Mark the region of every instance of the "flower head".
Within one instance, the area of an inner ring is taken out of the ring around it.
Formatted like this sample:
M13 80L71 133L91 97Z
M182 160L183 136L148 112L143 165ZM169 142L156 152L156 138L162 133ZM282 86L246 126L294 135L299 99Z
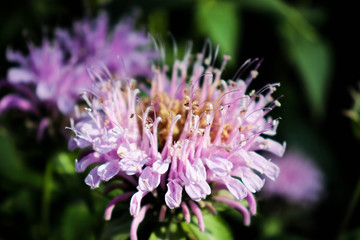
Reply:
M226 82L220 78L229 57L225 56L221 68L214 68L204 53L197 54L194 64L190 64L191 58L189 49L182 60L175 60L169 78L165 67L153 67L153 76L150 89L142 89L148 96L139 98L140 89L136 88L136 81L132 79L115 80L104 70L97 68L92 73L99 89L89 103L88 117L79 120L72 128L76 136L69 142L72 148L77 147L92 146L92 151L84 157L76 161L78 171L84 171L85 167L95 162L99 164L89 172L86 182L91 188L98 187L100 182L117 179L130 186L135 191L130 201L130 212L136 223L143 218L154 198L160 199L162 206L159 216L160 220L164 218L166 208L182 210L186 221L190 221L189 207L198 219L200 230L204 231L205 227L198 203L208 201L208 207L215 200L229 205L243 213L245 225L250 223L250 215L256 213L256 204L253 194L261 189L264 183L264 175L273 180L279 175L279 167L261 155L258 150L271 152L279 156L283 155L285 146L267 137L275 134L279 121L266 116L272 108L280 105L271 95L279 84L269 84L258 91L248 91L248 86L257 75L258 64L245 80L237 78ZM250 204L248 209L239 200L245 199ZM256 60L245 63L245 67L253 66ZM114 202L108 205L112 211ZM224 190L230 193L224 196Z
M134 76L141 75L146 76L150 74L149 66L149 60L155 57L154 52L147 49L149 45L149 40L144 32L134 31L132 18L126 19L116 25L113 31L109 31L108 17L103 13L94 21L85 20L74 24L73 33L62 29L57 29L54 41L44 40L40 48L29 43L29 52L27 56L12 50L7 50L7 59L12 62L16 62L18 66L10 68L7 75L7 84L13 87L17 93L5 95L0 102L0 113L12 108L16 108L23 111L29 111L47 120L42 123L47 124L51 118L57 118L58 114L67 115L74 111L74 107L80 93L91 90L93 84L88 74L88 68L93 64L102 64L108 68L112 74L119 76Z
M268 183L264 188L263 194L268 197L273 196L281 197L289 202L303 205L307 205L315 203L318 201L323 190L323 175L319 168L305 155L298 151L290 150L282 159L274 159L274 162L282 169L277 180L278 181Z

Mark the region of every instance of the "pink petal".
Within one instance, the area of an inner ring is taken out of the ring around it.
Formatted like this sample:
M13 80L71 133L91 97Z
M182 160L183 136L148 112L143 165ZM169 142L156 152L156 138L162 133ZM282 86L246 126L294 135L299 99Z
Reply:
M136 217L139 213L141 205L141 201L142 199L148 192L137 191L132 197L130 201L130 213L131 215Z
M174 181L171 181L171 179L167 185L168 190L166 194L165 195L165 201L167 206L171 209L179 207L180 204L182 199L182 189L181 185Z
M218 196L214 196L214 198L217 202L218 201L222 202L239 211L242 213L244 220L244 224L247 226L251 225L250 224L250 214L247 208L239 202L234 200L223 197Z
M153 170L149 167L146 167L143 171L139 178L139 189L143 191L148 191L150 192L154 190L160 183L160 174L156 173L158 172L151 171Z
M140 224L143 220L147 211L150 207L150 204L147 204L139 210L139 212L134 218L131 225L130 232L130 239L133 240L137 240L137 230Z
M231 194L233 194L236 199L238 200L242 200L247 194L247 190L245 186L244 186L242 182L232 177L227 177L229 178L225 179L225 183L227 187Z
M211 155L210 158L205 160L206 162L207 167L217 175L220 176L224 176L228 175L233 166L233 165L231 162L224 158L218 155Z
M14 83L29 83L34 82L33 74L30 72L21 68L10 68L8 71L8 75L7 77L9 82Z
M50 120L46 118L45 118L43 119L42 119L40 123L38 128L40 129L38 129L37 138L38 140L42 139L45 129L49 126Z
M248 196L247 194L246 199L249 205L249 209L251 214L254 215L256 214L257 206L256 201L254 195L250 192L248 192Z
M13 94L9 94L2 98L0 102L0 113L4 112L12 108L18 109L22 111L34 111L34 109L31 103L27 100L17 95Z
M184 215L184 218L187 223L190 223L191 217L189 209L184 201L183 203L182 201L181 205L182 211Z
M189 201L189 204L191 209L194 213L197 218L200 231L203 232L205 231L205 224L204 222L202 213L200 209L197 204L192 201Z
M164 222L167 208L166 205L162 205L159 213L159 222Z
M113 160L103 164L98 167L98 174L103 181L107 181L114 177L120 170L119 161L117 160Z
M75 161L75 171L78 172L84 172L88 166L89 166L95 163L102 163L103 161L103 160L98 153L95 152L87 154L85 157L84 157L80 159L80 161L79 162L77 158Z
M100 182L101 180L97 173L98 167L97 165L96 167L91 170L85 179L85 183L91 187L91 189L95 189L95 188L99 187Z
M134 192L127 192L122 194L121 194L112 199L107 206L105 212L105 220L110 220L111 218L112 212L116 204L117 204L128 199Z

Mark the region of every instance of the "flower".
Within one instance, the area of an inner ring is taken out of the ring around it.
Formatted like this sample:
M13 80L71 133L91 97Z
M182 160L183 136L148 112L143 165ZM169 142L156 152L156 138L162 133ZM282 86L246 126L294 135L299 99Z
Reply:
M175 60L169 78L167 72L167 66L153 68L153 76L150 89L141 89L148 96L139 98L140 89L136 88L136 81L132 79L113 79L105 69L97 68L90 72L98 87L91 101L88 95L84 96L88 104L88 117L83 117L70 127L76 135L70 142L70 148L91 146L90 153L75 161L77 171L82 172L90 165L98 163L89 173L85 181L91 188L97 188L101 182L120 179L125 195L130 188L134 193L131 197L126 195L130 201L130 214L134 216L131 232L131 238L136 239L137 226L150 208L156 208L155 203L160 201L159 221L166 217L166 209L181 209L187 222L190 222L190 210L195 214L201 231L206 230L200 207L203 202L215 213L212 203L219 202L226 204L240 211L244 216L244 224L250 224L250 215L256 214L256 202L253 194L262 188L265 180L263 175L273 180L277 178L280 168L261 155L258 150L267 151L279 156L283 155L286 146L266 137L275 135L279 120L264 116L281 103L271 97L279 84L269 84L257 91L251 91L247 94L249 84L257 75L258 64L245 80L238 78L226 82L220 78L229 57L225 55L221 68L213 68L210 57L205 58L205 53L198 53L194 64L190 66L191 58L189 49L182 60ZM118 200L111 201L106 211L106 219L110 218L114 205L127 199L120 195ZM242 68L247 68L258 61L247 61ZM248 201L249 207L243 206L242 199ZM191 68L193 73L188 74Z
M27 56L12 50L7 50L7 59L19 65L8 69L6 85L10 85L16 92L3 97L0 102L0 113L13 108L30 112L43 118L41 123L46 127L49 123L49 119L56 119L60 113L66 117L74 111L75 104L80 94L86 90L90 91L93 85L88 73L88 68L94 64L104 64L114 75L125 76L150 75L149 60L155 57L155 53L148 48L150 42L144 32L133 30L133 18L125 19L117 24L113 31L109 31L108 17L103 13L95 21L85 20L74 24L73 34L63 29L57 29L53 42L45 39L39 48L29 43L29 52Z
M274 162L282 169L276 182L270 182L263 188L263 195L266 197L281 197L291 203L308 206L319 201L324 187L323 182L323 175L321 171L311 160L308 156L298 150L289 150L282 159L274 159Z

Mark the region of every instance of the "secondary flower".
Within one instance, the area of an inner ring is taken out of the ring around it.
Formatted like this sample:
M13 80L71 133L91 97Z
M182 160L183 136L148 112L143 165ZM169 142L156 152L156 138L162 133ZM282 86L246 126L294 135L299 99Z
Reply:
M320 169L304 154L298 151L291 150L286 153L284 157L280 159L274 159L274 162L282 169L276 182L269 182L264 188L263 194L267 197L281 197L288 201L288 202L300 204L306 206L318 202L324 187L323 184L323 175Z
M85 20L74 24L73 32L61 29L57 30L53 42L45 39L40 47L29 44L29 54L25 55L12 50L7 50L7 60L19 64L8 70L6 85L14 89L14 93L6 95L0 100L0 113L12 108L31 112L43 119L40 125L40 131L61 114L68 115L72 112L80 93L86 90L90 90L93 84L88 75L88 67L95 63L105 65L116 76L134 76L141 75L146 76L150 74L149 67L149 59L154 58L154 52L148 49L149 41L145 33L133 29L133 19L126 19L118 23L113 31L109 31L107 15L102 14L95 21Z
M167 209L178 209L182 212L186 221L190 222L190 210L196 215L201 232L206 230L200 207L207 206L211 212L217 212L212 204L216 202L225 203L243 213L245 225L250 224L250 216L256 213L256 202L253 194L264 186L264 175L273 180L277 178L280 170L275 164L261 155L258 151L267 151L279 156L283 155L285 146L267 137L275 135L279 121L266 116L272 109L281 104L271 96L279 84L269 84L257 91L249 91L248 86L257 75L258 64L245 80L235 77L227 82L220 78L229 57L225 56L220 68L214 68L211 64L210 56L205 58L204 53L198 53L193 65L189 49L182 60L175 60L170 74L167 73L168 66L154 67L151 87L142 89L144 97L139 97L140 89L136 88L136 81L132 79L113 79L106 69L94 68L90 73L99 88L92 94L85 94L84 99L88 104L87 117L83 116L71 127L76 136L70 141L70 149L90 147L84 156L75 161L76 171L82 172L91 165L95 164L84 181L93 189L99 187L100 183L112 180L120 180L120 185L109 186L110 190L118 186L125 192L113 199L109 204L105 212L105 218L110 220L115 204L130 199L130 214L134 216L131 232L131 238L136 239L137 227L151 207L161 222L165 218ZM242 69L250 68L258 60L246 62ZM241 202L244 198L248 203L248 208ZM157 209L156 203L160 203Z

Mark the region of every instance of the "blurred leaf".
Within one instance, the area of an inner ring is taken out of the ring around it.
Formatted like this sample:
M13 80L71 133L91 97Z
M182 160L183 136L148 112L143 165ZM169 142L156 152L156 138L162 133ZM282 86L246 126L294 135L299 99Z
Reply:
M55 171L61 174L75 174L75 172L74 161L75 157L73 157L71 153L62 152L58 152L53 158L54 166Z
M81 202L69 204L66 209L62 217L61 226L61 239L73 240L82 239L95 239L92 233L92 229L93 225L92 216L87 208L85 203Z
M240 4L243 8L256 10L257 13L262 13L266 15L269 15L272 19L277 20L280 24L285 22L290 24L298 32L302 34L305 38L309 39L313 39L317 37L316 29L309 23L301 13L301 12L291 5L287 4L285 1L279 0L239 0Z
M0 208L0 212L3 214L8 214L10 215L15 212L18 212L25 215L29 220L37 215L37 209L34 209L34 205L33 199L32 192L28 190L19 190L13 195L9 196L1 202Z
M240 27L240 22L238 18L238 8L236 3L231 1L210 1L198 0L195 10L195 20L197 25L197 29L203 33L204 35L209 36L213 43L220 45L220 52L223 54L228 54L236 60L236 55L239 44Z
M205 231L201 233L197 224L194 224L194 222L197 222L196 218L194 215L192 219L192 223L188 224L186 222L182 222L181 225L189 238L191 239L206 240L210 240L223 239L221 240L233 239L231 232L231 231L228 225L220 216L221 215L213 216L212 214L205 212L204 214L203 212L203 217L205 224Z
M262 225L263 230L262 233L265 237L273 237L278 236L281 234L283 226L282 226L283 224L281 220L275 217L273 217L271 218L265 219L264 223Z
M5 131L1 129L0 134L0 150L2 154L2 158L0 162L0 174L12 176L15 172L21 171L23 167L22 163L17 153L12 141Z
M286 52L289 58L293 63L303 81L304 88L307 96L308 102L313 112L316 116L320 116L324 113L325 103L331 72L332 57L330 48L326 43L321 40L317 31L297 9L283 1L277 0L240 0L244 8L256 9L257 12L262 12L272 17L272 19L277 20L281 36L283 38Z
M155 36L158 34L160 34L160 36L165 37L168 31L168 25L169 19L168 12L166 9L158 8L160 9L155 9L149 13L149 32Z
M43 188L42 203L42 207L41 211L42 215L42 230L41 228L42 233L46 235L48 233L49 225L50 205L51 201L51 197L54 184L53 179L53 166L52 161L49 161L46 166L46 168L44 176Z
M285 24L282 29L282 33L284 37L289 56L301 76L309 103L315 115L320 116L324 113L326 96L329 85L331 70L332 58L329 46L325 43L317 39L311 40L306 38L302 35L295 31L292 27L287 24Z
M127 240L130 236L130 228L132 220L132 219L127 210L120 218L114 219L106 223L104 230L100 238L102 240Z
M153 232L151 234L149 238L149 240L171 239L177 239L182 240L186 239L185 234L180 224L176 222L172 221L167 225L166 224L162 225Z
M5 130L0 128L0 150L1 154L0 167L0 176L12 181L18 183L37 188L41 188L42 184L42 176L34 172L29 169L23 164L22 160L17 152L17 151L12 140Z

